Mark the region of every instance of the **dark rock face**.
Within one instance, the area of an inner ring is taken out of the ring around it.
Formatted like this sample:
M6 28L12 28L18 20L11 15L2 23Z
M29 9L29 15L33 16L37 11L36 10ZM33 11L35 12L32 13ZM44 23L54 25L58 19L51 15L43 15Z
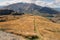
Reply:
M0 10L0 15L8 15L12 13L13 12L15 12L13 10L3 9L5 10Z

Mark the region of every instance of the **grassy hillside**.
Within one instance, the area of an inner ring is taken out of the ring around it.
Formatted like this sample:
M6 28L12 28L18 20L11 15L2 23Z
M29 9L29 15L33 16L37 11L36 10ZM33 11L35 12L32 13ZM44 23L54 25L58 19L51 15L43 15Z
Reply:
M23 15L18 17L19 19L12 20L4 22L0 22L0 30L11 33L22 36L26 38L30 38L28 39L33 40L34 39L35 40L36 37L37 39L38 40L60 40L60 24L58 24L54 23L47 19L43 17L35 15L31 15L25 14L27 15Z

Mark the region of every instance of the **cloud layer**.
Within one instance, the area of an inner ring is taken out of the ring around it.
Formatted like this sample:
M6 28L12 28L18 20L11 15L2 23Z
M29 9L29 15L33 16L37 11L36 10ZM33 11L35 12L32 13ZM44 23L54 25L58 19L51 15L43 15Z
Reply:
M0 6L4 6L15 3L22 2L33 3L34 3L41 6L46 6L54 8L55 7L60 7L60 0L51 0L49 3L49 0L43 1L45 0L6 0L2 2L0 2Z

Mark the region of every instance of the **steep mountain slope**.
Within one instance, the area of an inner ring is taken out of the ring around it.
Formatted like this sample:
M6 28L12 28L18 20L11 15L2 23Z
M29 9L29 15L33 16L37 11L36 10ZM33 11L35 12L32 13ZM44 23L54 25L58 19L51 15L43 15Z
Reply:
M36 13L36 15L39 15L44 14L42 15L46 14L45 15L49 14L50 15L58 13L59 12L53 9L52 8L39 6L35 4L29 3L15 3L17 4L13 4L5 7L5 8L14 10L14 11L26 13Z
M17 4L13 4L6 7L6 8L14 10L18 12L32 12L37 9L38 11L41 7L42 6L37 6L37 5L30 3L32 4L28 3L15 3Z
M36 36L40 37L37 39L42 40L60 40L60 24L58 24L54 23L47 19L43 17L35 15L22 15L19 19L15 20L13 20L5 22L0 22L0 29L6 32L12 33L15 34L20 35L24 37L28 37L27 38L29 37Z

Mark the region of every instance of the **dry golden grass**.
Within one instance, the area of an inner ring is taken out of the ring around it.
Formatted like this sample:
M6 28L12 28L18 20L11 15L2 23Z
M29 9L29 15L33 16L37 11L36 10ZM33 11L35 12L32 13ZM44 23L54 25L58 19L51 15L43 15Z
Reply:
M22 34L27 35L28 34L35 35L34 30L33 20L34 20L33 16L25 16L27 15L23 16L19 19L10 21L5 22L1 22L0 25L1 29L5 29L5 31L10 32L12 32L18 34ZM27 18L28 17L30 18ZM8 30L7 31L7 29L8 29ZM11 29L11 30L10 31L10 29Z
M16 34L27 36L31 36L38 35L39 37L40 38L41 36L41 40L60 40L60 24L58 24L54 23L47 19L43 17L34 15L23 15L18 19L14 20L5 22L0 22L0 29L3 29L4 31ZM39 39L39 40L40 40L40 39Z
M57 24L52 22L45 18L39 16L35 16L35 21L37 29L38 29L42 39L45 40L60 40L60 24Z

